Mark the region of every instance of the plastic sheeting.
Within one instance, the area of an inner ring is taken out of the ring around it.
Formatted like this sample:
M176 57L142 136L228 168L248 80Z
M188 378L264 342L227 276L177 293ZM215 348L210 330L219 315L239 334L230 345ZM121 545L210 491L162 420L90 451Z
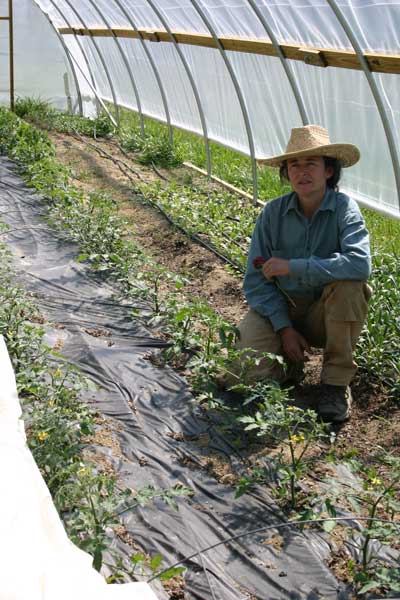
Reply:
M62 45L54 32L53 28L41 11L31 0L19 0L13 3L15 97L33 96L50 102L60 109L78 111L78 97L75 83L67 57ZM9 104L10 100L9 46L9 21L0 21L0 103ZM0 5L0 16L4 17L8 16L8 2L3 1ZM81 77L80 86L83 97L88 92L84 82ZM88 97L89 103L86 107L89 112L92 102Z
M0 335L0 368L1 376L0 399L0 462L1 482L0 505L0 600L96 600L158 600L149 585L142 582L119 585L107 585L103 577L92 568L92 557L75 546L68 539L44 481L27 446L14 375L4 340Z
M123 516L125 527L139 545L151 553L160 552L168 565L232 535L244 533L258 527L284 523L284 516L263 487L236 500L233 487L218 482L207 472L207 461L214 455L225 457L234 473L242 473L242 458L229 440L224 438L207 413L200 409L188 391L184 380L168 368L160 369L145 358L148 352L163 346L142 324L140 318L132 322L130 306L115 303L112 284L90 272L86 265L74 261L80 250L48 228L40 218L45 206L16 176L11 162L4 159L0 166L0 202L14 231L4 236L14 253L18 278L27 289L35 293L36 301L52 323L59 323L50 342L62 337L64 357L78 366L101 387L95 397L97 410L116 420L115 434L122 448L122 458L107 454L123 483L135 490L149 483L159 488L167 488L179 482L192 486L194 498L180 500L178 513L162 504L146 507ZM253 597L265 600L331 600L348 597L323 562L330 550L324 538L316 534L305 536L290 528L244 537L204 553L186 564L185 587L188 597L203 600L236 600ZM282 548L275 547L269 536L278 533L282 536ZM92 329L108 331L108 335L96 337L89 334ZM122 553L128 553L129 549L115 539Z
M301 113L279 58L227 51L226 56L231 64L249 115L250 134L246 129L238 94L219 50L181 45L199 92L209 137L244 153L250 154L249 135L253 138L256 158L280 154L286 145L291 128L302 124ZM400 217L399 197L387 135L374 97L364 72L330 67L325 69L289 60L288 65L304 105L307 122L323 125L329 130L334 141L346 141L360 146L362 157L360 164L350 170L343 181L343 189L362 203ZM296 44L300 47L319 47L353 51L352 43L334 11L336 4L361 51L397 54L400 43L400 0L341 0L337 2L324 0L256 0L255 4L279 44ZM154 70L147 57L143 58L143 43L153 58L164 89L173 125L201 134L198 105L194 102L192 88L173 44L123 40L132 61L133 76L137 81L144 113L166 121L165 107L159 92L152 92L155 82ZM270 40L263 23L248 0L197 1L193 0L155 0L155 5L172 31L210 34L209 23L216 35ZM56 27L74 26L79 27L123 27L166 31L165 27L149 2L96 0L96 9L90 0L82 0L73 3L73 10L67 0L36 0L42 9L47 12ZM399 163L399 116L400 80L398 75L372 73L372 79L377 89L393 140L393 154ZM96 43L105 57L114 82L116 94L121 104L137 109L136 99L123 74L120 54L113 39L97 38ZM104 72L93 50L90 63L97 79L104 80ZM101 93L111 101L109 85L100 84ZM93 41L85 36L85 46L93 46Z
M199 107L183 64L173 43L156 43L134 39L120 39L120 49L113 38L63 35L67 55L55 31L59 27L117 27L167 31L148 1L122 0L19 0L14 3L16 96L39 96L62 108L79 109L79 99L71 68L73 64L81 95L84 114L93 115L96 93L104 100L117 103L137 111L139 102L144 114L198 134L203 134L199 109L203 111L209 138L249 155L252 138L256 159L283 153L291 128L302 125L302 116L280 58L237 52L226 52L249 117L249 132L246 127L237 91L219 49L180 44L198 91L200 103ZM371 77L377 89L392 137L392 157L381 115L365 74L361 71L339 68L321 68L294 61L286 60L304 107L306 122L326 126L333 140L353 143L361 148L362 161L344 174L343 189L361 203L400 218L400 171L396 185L394 161L399 163L400 133L400 75L372 73ZM253 0L278 43L296 44L300 47L319 47L354 51L349 38L331 6L336 3L356 41L363 51L397 54L400 43L400 0L268 0ZM210 35L209 23L216 35L271 40L263 24L249 0L222 0L205 2L194 0L152 0L170 30ZM8 23L0 20L0 102L7 103L9 99L8 46ZM106 74L99 52L108 67ZM4 1L3 16L8 12Z

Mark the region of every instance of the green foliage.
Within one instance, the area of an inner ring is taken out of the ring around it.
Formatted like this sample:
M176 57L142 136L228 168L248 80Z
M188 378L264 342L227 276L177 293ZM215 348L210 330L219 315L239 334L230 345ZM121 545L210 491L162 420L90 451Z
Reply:
M372 249L374 253L379 253L399 255L400 251L400 221L392 218L389 218L375 211L363 208L362 212L366 222L367 227L370 233L370 238Z
M175 510L178 510L178 505L175 498L182 497L193 496L193 490L187 486L181 484L177 484L171 488L165 489L158 489L150 485L144 487L135 492L133 499L133 503L128 500L128 506L123 507L118 510L118 515L119 515L137 508L145 506L150 502L159 499L167 505Z
M48 102L40 98L30 97L18 97L15 102L14 111L16 115L23 119L29 118L34 119L38 122L46 123L51 116L53 110Z
M29 444L35 459L52 493L70 536L79 546L92 553L95 568L100 569L104 551L108 545L106 529L116 522L117 510L121 512L128 493L117 489L113 478L97 472L91 465L82 463L82 450L85 445L85 437L94 432L93 415L86 405L78 400L79 393L91 384L70 367L61 366L56 368L52 365L51 349L43 344L43 331L35 322L43 320L21 289L14 285L9 253L0 246L0 332L4 335L15 371L19 395L23 403ZM118 217L113 200L103 194L92 193L87 197L68 184L68 171L58 165L54 157L54 151L47 137L8 111L0 109L0 138L3 151L11 155L23 171L28 183L48 198L48 222L81 244L83 252L79 260L89 260L95 269L112 272L116 282L125 294L133 293L136 298L145 298L154 281L150 275L146 278L146 269L153 264L135 244L124 241L124 222ZM177 508L175 497L189 494L188 488L179 485L169 490L157 490L149 486L137 492L134 503L123 511L146 503L157 497L172 507ZM138 266L144 267L143 277L144 285L136 281Z
M106 113L102 112L96 117L94 118L83 117L79 115L71 115L56 111L55 110L48 124L48 126L57 130L63 133L78 133L85 136L95 138L111 137L115 132L115 128L112 122Z
M47 101L40 99L25 97L16 100L14 113L21 118L32 122L42 127L54 129L63 133L71 133L76 132L86 136L95 138L111 136L115 131L114 126L106 113L102 112L95 118L91 118L65 113L54 108Z
M108 582L123 581L128 573L131 579L136 579L136 576L146 577L150 573L152 573L154 578L158 578L163 581L169 580L181 574L185 571L185 567L173 567L159 572L159 569L162 565L163 559L161 555L157 554L150 557L140 553L136 553L130 556L129 565L119 557L116 564L113 568L115 571L113 575L108 578Z
M213 381L240 357L234 351L235 330L199 301L187 304L182 295L183 281L157 265L133 243L126 240L125 223L117 216L113 200L103 194L84 195L68 183L68 170L58 166L48 137L0 108L0 150L15 159L30 184L48 198L49 222L81 245L80 259L89 261L94 269L108 272L125 298L149 300L154 311L153 322L162 325L168 333L171 344L166 353L167 358L187 367L194 388L210 400L214 399ZM3 309L0 313L0 330L5 332L16 370L19 391L25 402L30 443L74 533L93 553L96 568L101 564L105 541L104 532L107 523L113 522L117 510L125 510L114 495L115 483L82 465L79 455L85 437L93 429L92 416L76 402L76 395L85 383L76 373L47 367L40 330L34 323L36 311L24 301L19 305L19 292L8 280L8 262L4 259L2 273L5 280ZM254 387L237 386L247 396L240 411L229 410L246 431L280 440L286 452L280 452L274 465L278 492L282 499L288 498L293 509L298 506L300 484L311 463L307 457L307 448L324 437L324 431L313 412L290 406L286 393L275 386L261 384ZM158 186L142 188L143 195L158 202L180 224L198 235L202 235L243 268L251 233L258 210L232 196L220 193L208 194L172 185L162 191ZM396 256L377 249L374 257L373 292L368 325L360 341L358 353L361 366L389 386L394 396L399 393L399 366L395 349L399 331L399 276ZM394 494L398 491L398 481L379 490L379 473L366 474L367 487L347 494L355 507L367 508L371 520L363 532L363 559L360 564L349 565L361 594L378 586L396 591L398 584L394 567L369 561L371 541L377 539L386 544L394 530L373 525L372 517L383 507L394 514L399 508ZM271 482L271 472L256 465L249 477L239 481L238 495L248 490L253 484ZM157 491L149 487L137 495L127 510L160 494L166 503L174 503L174 492ZM155 133L148 147L149 161L166 152L166 135L158 146ZM40 101L33 107L27 103L19 109L25 115L36 111L44 121L47 117L46 108ZM322 504L322 511L334 518L336 509L329 497ZM143 152L142 141L133 133L131 150ZM175 289L166 297L159 284L167 280ZM156 564L159 559L140 559L136 556L131 562ZM58 115L61 127L70 127L69 117ZM237 167L236 185L245 179L244 171ZM107 499L104 506L100 504L99 495ZM379 220L379 236L385 230ZM39 399L43 400L44 412L40 410ZM332 521L324 527L329 530L334 526ZM252 414L242 415L249 407ZM182 488L175 495L185 494Z
M398 350L398 341L400 337L400 262L398 256L381 252L374 254L372 282L373 292L369 307L368 317L357 348L357 361L360 367L386 385L391 395L396 399L400 399L400 356Z
M159 490L151 486L147 486L134 493L129 489L120 490L114 477L108 475L95 473L86 466L82 465L76 470L76 475L59 488L55 496L55 503L63 517L71 540L93 556L93 565L99 572L103 563L103 555L109 546L109 539L106 528L119 523L119 516L124 513L135 509L139 506L143 507L157 499L159 499L172 508L179 510L175 498L191 495L193 491L186 486L179 484L172 488L165 490ZM160 561L154 557L150 562L151 571L157 570ZM123 564L121 559L116 570L117 574ZM124 573L131 571L125 567ZM135 565L142 561L136 560ZM135 555L137 558L144 555ZM143 561L147 561L144 556Z
M108 547L109 543L106 531L107 528L118 523L116 515L118 507L130 494L130 490L117 491L115 478L103 474L99 474L83 465L77 465L77 467L66 482L59 488L54 496L55 503L62 516L70 538L75 544L93 556L93 567L100 572L103 560L103 553Z
M258 436L276 438L282 443L282 449L275 459L274 465L277 475L277 485L278 493L281 498L289 497L291 507L296 509L298 501L299 484L301 479L314 462L306 457L306 453L311 444L327 438L326 430L319 420L317 414L311 410L303 410L291 404L287 390L282 390L277 384L271 383L258 383L249 389L244 405L252 405L255 414L246 415L238 417L238 421L245 425L245 431L252 431ZM251 484L255 481L263 481L267 479L267 472L259 471L257 475L251 474ZM241 494L246 487L246 482L242 479L237 495ZM283 450L287 447L288 453Z
M248 248L256 219L260 211L260 207L253 207L245 200L225 192L213 192L205 193L201 190L195 190L172 183L162 189L156 185L142 188L143 197L151 202L156 202L158 206L170 216L176 224L183 228L187 233L196 235L203 239L227 257L243 271L246 264Z
M212 174L239 188L252 194L253 188L252 168L250 158L214 142L210 142L210 146L212 161ZM197 135L174 129L174 144L179 148L184 148L185 160L191 162L196 166L206 170L207 162L204 140ZM281 184L276 169L265 167L258 170L258 186L260 198L265 200L273 198L282 194L289 190L288 185ZM140 137L139 119L138 115L126 109L122 109L121 113L125 131L129 131L132 137ZM145 124L146 136L156 139L161 136L167 136L168 130L165 125L146 117ZM141 147L136 147L131 149L138 152Z
M397 518L400 510L399 494L400 490L400 459L394 455L383 453L381 457L381 474L379 468L367 466L358 461L352 461L351 468L356 471L357 478L329 478L329 491L330 501L340 505L345 497L350 504L352 509L357 515L369 518L365 521L360 521L361 527L360 531L350 530L348 542L357 550L357 557L350 560L348 566L358 593L363 594L373 589L383 589L390 592L399 590L399 572L395 565L388 563L381 552L382 546L392 544L398 540L400 525Z
M167 168L175 167L182 164L185 154L185 149L183 145L177 142L173 144L170 143L169 137L167 132L156 135L148 134L143 137L136 129L125 133L121 137L121 146L125 151L138 153L136 159L141 163L147 165L153 164L156 166Z
M3 106L0 110L0 152L6 154L17 162L23 171L25 165L44 159L48 157L53 157L55 153L51 143L46 133L39 131L23 121L13 117Z

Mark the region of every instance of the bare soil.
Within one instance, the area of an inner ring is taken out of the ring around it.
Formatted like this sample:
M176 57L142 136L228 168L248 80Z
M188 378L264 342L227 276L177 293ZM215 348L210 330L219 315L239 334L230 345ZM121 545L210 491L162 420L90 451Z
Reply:
M113 197L121 214L126 219L133 238L157 261L167 267L171 271L188 276L189 282L186 292L193 297L204 299L220 314L232 323L238 323L248 309L243 295L241 278L233 274L222 260L205 248L191 240L176 228L158 211L145 203L133 192L131 183L115 162L100 156L93 147L93 143L114 157L129 164L142 181L151 183L158 181L162 183L164 179L184 180L188 170L182 167L172 171L154 170L126 157L112 140L87 141L51 131L50 136L55 145L58 159L72 169L75 185L88 192L93 189L106 192ZM391 401L382 387L363 374L357 374L352 384L354 403L352 417L349 422L337 428L336 450L339 457L354 449L371 464L382 448L400 455L400 408ZM297 401L306 406L315 406L318 397L321 356L316 350L306 365L306 379L293 393ZM201 175L189 171L193 184L204 187L211 186L215 188L217 184L208 184ZM226 476L226 470L222 468L222 476Z

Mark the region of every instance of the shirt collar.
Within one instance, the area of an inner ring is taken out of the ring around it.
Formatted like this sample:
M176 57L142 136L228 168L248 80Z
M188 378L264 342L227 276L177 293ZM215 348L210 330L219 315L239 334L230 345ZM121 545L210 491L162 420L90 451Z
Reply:
M322 211L329 210L332 212L334 212L336 205L336 196L335 191L331 188L327 188L325 194L317 212ZM302 214L299 208L297 193L293 192L289 196L288 203L283 215L285 215L291 210L295 210L297 213Z

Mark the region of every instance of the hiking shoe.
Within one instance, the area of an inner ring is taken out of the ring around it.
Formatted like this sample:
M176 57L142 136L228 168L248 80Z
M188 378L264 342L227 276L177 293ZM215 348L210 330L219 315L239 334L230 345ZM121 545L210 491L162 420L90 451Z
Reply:
M326 422L340 423L348 420L350 416L352 399L351 391L349 386L341 386L325 384L322 384L321 389L321 398L318 404L317 412L321 419Z

